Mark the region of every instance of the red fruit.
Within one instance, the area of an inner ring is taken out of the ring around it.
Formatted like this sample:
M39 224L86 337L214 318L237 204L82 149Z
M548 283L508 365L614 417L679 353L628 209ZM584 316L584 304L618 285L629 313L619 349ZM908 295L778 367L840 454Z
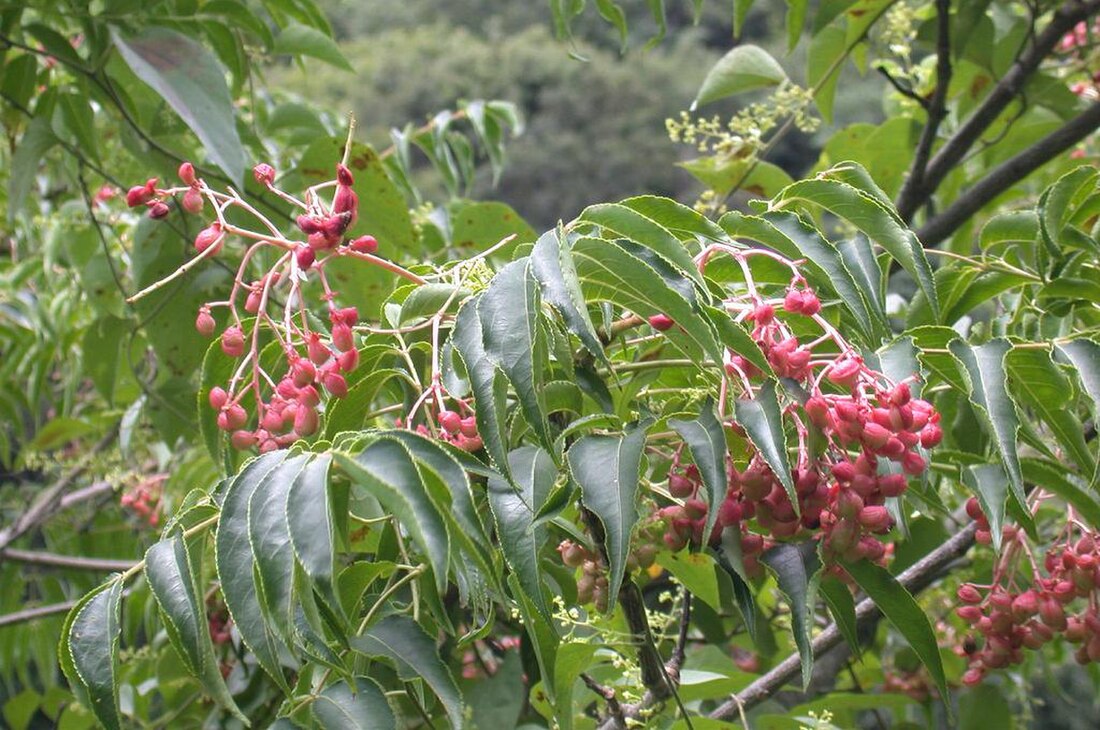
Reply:
M562 558L563 564L569 567L574 568L580 567L588 557L587 551L581 546L569 540L565 540L557 547Z
M184 194L182 201L182 206L188 213L197 214L203 210L204 204L204 200L202 195L197 188L190 188Z
M212 408L216 410L221 410L223 406L227 403L229 397L227 392L221 387L216 386L209 391L208 398L209 402Z
M299 389L297 397L298 401L306 406L311 408L316 406L320 401L320 396L316 388L312 385L307 385Z
M828 404L822 396L812 396L806 402L804 406L805 411L810 421L820 429L825 430L831 427Z
M330 245L334 245L339 242L344 233L354 222L354 216L349 212L343 212L334 214L323 221L322 226L322 232Z
M813 292L809 290L802 291L802 298L801 313L807 316L812 316L816 314L820 311L821 307L820 301Z
M186 162L181 163L178 169L178 174L179 178L185 185L192 186L196 184L196 179L195 170L193 164L185 161Z
M207 227L200 231L195 238L194 244L199 253L202 253L212 246L216 247L213 253L217 254L221 247L224 236L219 222L213 222Z
M252 314L256 314L259 310L263 299L262 284L259 282L252 284L252 288L246 299L245 306L245 310Z
M670 494L677 498L685 498L691 496L695 490L695 485L691 480L680 474L671 474L668 481Z
M141 205L145 205L155 197L155 179L153 179L154 186L152 188L148 183L145 185L134 186L129 189L126 196L126 200L129 207L133 208Z
M316 259L316 254L313 248L306 246L298 246L295 250L295 256L298 267L304 271L311 268Z
M890 404L896 406L902 406L908 404L911 399L911 390L907 383L898 383L890 392L889 397Z
M358 312L356 307L347 307L330 310L330 320L335 323L340 322L352 327L356 325L358 321Z
M1049 627L1058 631L1066 629L1067 623L1063 608L1059 602L1053 598L1049 597L1044 597L1039 600L1039 615L1042 622Z
M323 373L321 381L325 389L336 398L342 398L346 396L348 391L348 387L345 378L339 373L331 369Z
M244 450L254 447L257 441L256 435L252 432L241 430L236 430L231 436L231 445L238 450Z
M269 186L273 184L275 178L276 172L275 168L269 164L265 163L260 163L253 167L253 176L255 181L259 184Z
M219 427L221 426L220 421L221 416L225 415L228 428L222 429L229 431L243 427L247 421L247 413L241 405L237 404L232 404L225 408L219 416Z
M292 367L292 378L293 384L299 388L309 385L316 379L316 369L313 363L305 359L297 358Z
M784 299L784 308L787 312L794 313L801 313L803 309L803 298L800 292L794 289L788 290Z
M872 532L884 532L890 529L893 523L893 519L885 506L867 506L859 511L859 523Z
M162 201L156 201L149 204L148 211L149 217L153 219L162 219L168 216L170 212L170 207Z
M850 482L854 478L856 474L854 465L848 461L843 461L833 464L831 470L833 475L839 482L844 483Z
M971 584L962 584L957 590L957 596L961 602L968 604L977 604L981 602L982 598L981 594L976 587Z
M962 682L968 686L975 686L981 682L983 678L983 674L981 670L976 668L970 668L962 676Z
M314 217L304 214L302 214L296 217L296 223L301 231L309 236L321 232L321 222Z
M359 351L353 348L342 353L337 358L337 362L340 370L344 372L351 372L355 370L359 363Z
M932 448L938 445L942 440L943 436L943 432L939 425L935 424L929 424L920 431L920 439L921 445L925 448Z
M374 236L368 235L364 235L352 240L348 245L352 250L363 253L372 254L378 250L378 242Z
M956 609L956 615L963 620L971 624L977 623L982 617L982 611L977 605L964 605Z
M1039 606L1038 594L1032 590L1028 590L1017 596L1013 601L1011 607L1012 612L1017 621L1023 622L1038 612Z
M441 428L446 432L450 434L455 434L460 431L462 418L457 412L448 410L439 411L438 418L438 422Z
M861 415L859 407L853 401L845 399L835 402L834 409L837 417L844 422L855 423L861 421Z
M864 507L864 503L861 497L855 491L846 489L841 491L838 497L836 508L836 514L842 518L853 518L860 514Z
M245 346L243 333L239 327L234 325L227 328L223 333L221 339L221 347L224 353L231 357L239 357L244 354Z
M345 185L338 185L334 199L332 210L335 216L342 216L340 235L349 228L353 227L357 219L358 197L354 190L350 187ZM347 213L346 217L342 215Z
M353 330L346 324L341 322L336 324L332 328L332 341L336 348L342 351L347 351L355 349Z
M966 503L965 508L966 512L971 519L976 521L979 520L984 520L985 518L977 498L971 496Z
M743 518L743 511L739 503L731 499L726 499L720 506L718 516L718 523L724 526L736 524Z
M926 464L924 458L919 454L915 452L907 452L902 460L902 467L905 472L911 475L920 475L925 470Z
M876 450L881 449L886 445L891 436L890 431L875 422L869 422L864 425L862 435L862 440L866 447Z
M702 519L706 516L708 509L708 505L700 499L694 498L690 498L684 503L684 508L688 518L694 521Z
M216 328L216 323L208 308L204 307L199 310L195 323L196 330L205 337L212 336Z
M765 326L771 323L774 319L775 311L773 306L761 303L757 305L750 316L758 325Z
M883 497L897 497L904 493L907 488L907 480L905 476L901 474L891 474L878 477L878 488Z
M460 430L462 434L468 438L476 438L478 435L478 427L476 419L474 416L469 416L462 419L460 425Z
M309 436L313 434L317 431L319 424L319 420L317 412L311 408L300 407L295 410L294 425L294 431L301 436Z
M321 365L328 361L331 355L331 351L322 343L319 336L315 333L311 333L307 345L307 353L310 360L317 365Z
M852 387L856 382L863 365L857 358L851 357L846 357L835 364L828 372L827 376L830 381L838 385L845 387Z
M352 174L348 168L342 163L338 163L336 168L337 172L337 180L340 186L350 186L354 184L354 179Z
M667 331L674 325L674 321L671 318L664 314L658 314L650 317L648 319L650 326L659 331Z

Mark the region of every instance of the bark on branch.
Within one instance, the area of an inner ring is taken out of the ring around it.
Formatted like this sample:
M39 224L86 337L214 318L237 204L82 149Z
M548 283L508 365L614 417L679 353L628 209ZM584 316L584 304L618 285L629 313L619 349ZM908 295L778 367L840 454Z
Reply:
M712 719L732 719L768 698L801 672L800 656L795 652L709 714ZM970 523L942 545L899 575L898 580L906 589L915 594L932 584L949 564L963 555L973 545L976 523ZM813 655L818 656L839 644L844 639L834 622L812 641ZM866 598L856 606L857 627L873 620L877 614L877 608L872 600Z

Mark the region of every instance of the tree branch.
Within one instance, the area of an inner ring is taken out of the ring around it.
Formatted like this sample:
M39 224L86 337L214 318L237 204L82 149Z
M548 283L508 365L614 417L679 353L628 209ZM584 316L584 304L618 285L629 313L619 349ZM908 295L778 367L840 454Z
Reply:
M62 613L66 613L76 605L79 601L75 600L66 602L46 605L34 608L26 609L8 614L0 615L0 627L8 626Z
M21 550L12 548L6 548L0 552L0 558L33 565L105 572L121 572L132 568L137 562L132 560L119 560L92 558L64 555L47 552Z
M941 124L946 116L946 105L948 90L952 74L950 30L950 0L936 0L937 16L937 65L936 86L931 100L927 102L917 96L926 111L927 118L906 179L898 195L898 207L909 207L911 198L920 194L922 189L929 159Z
M1094 103L1090 108L1038 142L986 173L985 177L961 195L947 208L927 222L916 233L924 246L933 246L949 236L979 210L1003 192L1019 182L1032 172L1094 132L1100 125L1100 103Z
M6 549L13 541L42 523L56 511L64 493L83 475L95 457L110 446L118 436L117 424L89 451L83 456L77 464L59 479L57 483L43 491L31 506L10 525L0 531L0 551Z
M711 719L731 719L772 696L774 692L787 683L799 673L801 665L799 655L795 652L709 714ZM970 523L941 546L903 572L897 579L906 589L915 594L932 584L939 576L945 567L964 554L973 545L976 523ZM837 626L834 622L812 641L813 655L818 656L842 642L843 638ZM878 609L870 598L860 601L856 608L857 626L874 619Z
M1079 22L1100 10L1100 0L1067 0L1056 12L1048 24L995 86L973 114L969 116L929 161L919 186L897 201L898 212L907 223L915 213L935 191L943 180L960 162L967 152L1001 113L1019 94L1028 78L1051 53L1063 36Z

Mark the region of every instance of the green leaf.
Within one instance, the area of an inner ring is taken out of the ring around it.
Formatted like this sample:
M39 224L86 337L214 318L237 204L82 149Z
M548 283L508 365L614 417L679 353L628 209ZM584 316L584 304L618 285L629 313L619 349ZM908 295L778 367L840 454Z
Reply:
M1007 497L1009 485L1004 468L999 464L973 464L962 467L962 481L977 498L983 513L988 520L992 539L995 550L1000 551L1005 511L1005 501Z
M628 249L627 242L582 237L574 245L572 251L577 270L586 298L614 303L647 318L663 312L679 325L663 333L690 358L699 359L706 353L717 363L721 362L721 353L709 323L700 316L688 295L693 295L689 279L679 279L680 288L673 288L674 281L667 280L648 262L643 260ZM638 250L649 251L639 246Z
M734 0L734 38L740 38L743 26L749 12L753 5L755 0Z
M508 451L505 435L506 379L487 354L484 344L481 319L478 315L478 296L467 301L458 312L451 335L451 342L459 353L466 368L478 407L475 414L478 426L478 431L484 442L486 450L494 466L507 478L511 478L508 466Z
M1082 189L1094 190L1096 177L1100 173L1092 166L1081 166L1067 173L1042 193L1036 208L1040 232L1043 240L1054 253L1061 255L1061 249L1067 245L1062 236L1064 231L1074 210L1074 203Z
M1092 340L1084 339L1077 339L1057 345L1057 350L1061 356L1071 364L1075 370L1077 377L1085 391L1091 399L1093 404L1093 415L1094 421L1100 412L1100 344Z
M960 364L969 388L968 396L993 440L1009 479L1010 492L1022 513L1030 514L1026 507L1022 476L1017 447L1017 433L1019 422L1015 404L1007 390L1007 376L1005 370L1005 359L1012 346L1007 340L1000 338L977 346L958 340L950 342L947 347Z
M573 694L573 686L577 677L589 668L597 648L593 643L567 642L558 647L554 669L555 703L555 719L563 730L572 730L574 721Z
M157 92L185 122L204 145L213 160L237 186L242 186L247 159L237 131L233 101L225 81L224 73L215 57L202 45L193 39L168 28L151 26L130 37L125 37L112 25L111 35L123 58L134 73Z
M652 250L677 268L680 273L693 279L702 286L703 282L691 256L681 241L662 225L638 212L621 204L599 204L585 208L577 220L596 224L608 232L627 238Z
M995 215L981 229L979 240L979 245L984 252L1006 244L1020 243L1030 247L1039 239L1039 229L1038 218L1034 210L1017 211Z
M334 555L335 533L333 507L330 496L328 474L331 457L325 454L312 457L290 486L285 503L285 513L289 540L297 561L329 608L338 615L343 612L334 588Z
M628 39L628 28L625 14L621 6L612 0L596 0L596 5L601 17L615 27L618 32L620 41L620 52L622 53L626 51Z
M496 531L505 560L527 594L544 616L549 617L550 613L540 577L539 552L547 538L548 527L534 524L537 513L549 495L557 476L557 470L549 454L537 446L528 445L513 451L508 455L509 466L515 482L515 487L499 476L490 477L488 481L489 502L496 525Z
M728 237L718 225L692 208L667 197L651 195L640 195L622 200L618 203L650 219L683 238L696 238L700 240L728 241Z
M275 39L273 53L277 54L300 55L307 56L321 60L333 66L354 73L354 69L333 39L318 29L293 22L283 28Z
M787 8L786 23L788 46L788 53L796 47L801 36L805 21L808 4L808 0L786 0Z
M1083 473L1094 474L1096 467L1096 462L1084 437L1084 426L1074 413L1070 397L1073 391L1069 380L1053 362L1049 349L1014 348L1006 357L1012 392L1018 397L1020 404L1028 407L1044 421L1065 452Z
M734 320L730 312L707 305L701 307L701 311L714 326L720 343L734 354L742 356L761 371L766 377L774 377L774 372L760 348L759 344L751 337L744 324Z
M8 177L8 220L12 223L25 206L27 197L37 178L39 165L47 151L58 142L47 119L43 117L35 117L23 134L10 160L10 169Z
M525 258L509 264L499 271L477 301L477 310L480 321L485 355L505 374L515 390L528 423L548 449L552 443L546 416L541 405L541 392L548 361L546 350L538 341L538 328L541 303L538 285L531 271L530 261Z
M808 687L812 674L814 658L811 645L814 607L817 586L813 576L821 567L811 543L801 545L780 543L761 554L760 560L775 576L780 590L786 599L791 612L792 633L800 655L804 691Z
M818 583L818 589L828 606L833 619L854 655L858 658L862 651L858 636L854 599L847 585L836 578L831 576L827 576Z
M775 164L753 157L707 156L676 163L720 196L725 196L735 190L742 190L760 199L770 199L794 181L788 173Z
M462 698L454 679L444 662L440 660L434 640L411 618L401 615L391 615L382 619L369 628L362 636L351 638L351 645L357 651L366 655L386 657L394 663L400 677L404 680L422 679L440 699L455 730L461 730L463 723Z
M604 543L609 562L609 605L614 606L624 576L632 531L637 519L636 498L639 484L646 431L643 425L637 425L618 436L604 435L586 435L577 440L567 452L567 460L574 479L581 488L582 502L600 520L605 534Z
M594 356L607 363L606 355L590 318L569 247L560 240L556 231L544 233L537 241L530 256L532 272L541 285L543 301L556 309L570 331L579 338L582 345Z
M61 664L70 683L84 703L90 707L96 718L104 727L114 730L122 726L118 695L119 651L120 629L119 619L122 590L122 581L112 579L85 596L69 613L62 635L62 644L59 649Z
M830 125L833 121L833 105L836 89L840 76L840 65L835 62L849 51L846 35L843 29L831 25L819 31L815 32L809 45L807 56L807 85L815 91L814 100L824 119Z
M527 688L524 681L524 668L520 651L506 651L495 666L491 676L474 678L460 682L460 687L468 705L471 709L471 726L477 728L513 728L518 726L521 713L527 702Z
M708 492L708 513L703 535L709 536L717 518L719 508L725 498L728 484L726 466L727 451L724 428L717 418L713 401L709 399L702 405L698 418L691 420L669 419L669 426L679 434L687 444Z
M837 178L838 165L833 170L820 173L816 178L797 182L785 189L781 195L782 200L803 200L819 206L848 221L889 253L915 279L931 306L934 315L938 320L940 313L933 274L919 240L906 227L892 208L887 206L876 197L875 192L858 188ZM841 165L855 167L865 176L866 172L854 162L846 162ZM855 176L845 175L846 179L853 180Z
M310 459L310 454L300 454L286 459L266 477L262 487L253 492L248 503L249 542L256 561L255 566L259 581L259 599L271 622L287 641L292 636L293 614L293 581L295 560L288 527L288 496L293 485L300 477Z
M787 80L787 74L775 59L765 50L755 45L743 44L735 47L725 54L709 71L691 106L692 111L698 107L729 96L747 91L775 86Z
M393 440L384 439L371 444L361 454L354 458L339 453L335 454L338 465L351 477L353 483L366 489L387 511L395 516L427 555L440 595L446 592L450 547L450 536L445 520L430 495L413 458L405 446Z
M452 246L457 250L456 256L472 256L485 250L509 236L516 236L513 241L500 249L494 255L506 261L519 244L532 242L537 238L534 229L511 207L504 203L496 201L462 201L453 201L448 207Z
M1024 457L1021 461L1023 475L1028 482L1039 485L1044 489L1057 495L1074 507L1084 520L1091 525L1100 524L1100 503L1087 483L1068 471L1063 464L1041 459Z
M264 617L255 566L257 559L250 540L248 510L253 494L265 492L270 478L279 471L287 455L285 451L275 451L260 456L248 463L232 481L226 491L215 539L215 562L227 608L244 642L252 651L261 666L288 695L290 690L282 671L279 650L279 643Z
M723 610L716 571L717 565L713 557L705 553L683 552L664 555L660 558L660 565L667 570L692 594L719 613Z
M354 690L344 681L334 683L321 692L311 705L310 710L314 720L325 730L397 730L396 720L383 692L377 683L366 677L356 677Z
M188 669L201 683L206 693L249 727L249 722L235 703L220 672L207 624L205 612L191 567L191 561L185 539L178 535L155 544L146 552L144 572L152 593L160 609L166 631L173 646Z
M910 593L885 569L875 564L863 560L856 563L848 563L844 566L860 587L874 602L877 607L902 635L927 669L945 702L948 698L945 675L936 638L928 619Z
M745 430L750 439L784 487L797 514L798 511L798 499L792 478L787 451L786 435L783 429L781 409L777 398L775 381L769 379L760 386L754 398L734 400L735 416L736 420Z

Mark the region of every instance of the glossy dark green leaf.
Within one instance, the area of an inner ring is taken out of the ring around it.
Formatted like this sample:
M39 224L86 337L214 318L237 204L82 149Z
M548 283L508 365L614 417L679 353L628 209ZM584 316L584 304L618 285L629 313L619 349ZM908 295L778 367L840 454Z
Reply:
M673 319L677 326L663 333L689 357L698 359L708 354L715 362L720 362L721 356L713 331L708 322L702 318L685 294L691 292L689 280L680 278L680 283L688 286L674 288L674 283L666 280L653 266L630 251L624 242L581 237L574 245L572 251L583 290L588 299L611 302L646 317L662 313Z
M902 635L927 669L944 700L948 697L944 670L940 656L937 640L928 618L912 596L887 570L875 564L863 560L856 563L845 564L845 568L888 620Z
M578 218L578 221L596 224L606 231L631 240L649 248L675 266L680 273L695 280L701 285L702 279L689 253L682 242L667 229L652 219L622 204L598 204L586 208Z
M1070 381L1053 362L1049 350L1029 348L1015 348L1005 357L1009 375L1010 390L1017 398L1020 405L1025 406L1042 419L1066 454L1077 466L1079 471L1091 475L1096 470L1096 461L1084 437L1084 426L1075 414L1071 398L1073 391Z
M382 619L367 629L363 635L351 638L351 645L356 651L371 656L385 657L393 662L402 680L422 679L432 690L440 700L454 729L459 730L463 727L462 697L449 669L439 656L434 640L411 618L401 615L391 615Z
M1010 492L1021 510L1026 510L1022 476L1017 449L1017 432L1019 424L1016 406L1008 392L1005 359L1012 345L1003 338L975 346L959 340L949 343L948 348L960 364L969 387L968 397L978 412L993 441L1009 479Z
M1100 411L1100 344L1092 340L1084 339L1077 339L1057 345L1057 349L1060 355L1072 365L1076 372L1077 378L1092 401L1094 419Z
M598 647L590 643L582 642L565 642L557 649L555 668L555 719L560 725L562 730L570 730L574 727L573 686L581 672L587 671Z
M977 464L964 466L962 470L963 482L977 498L983 512L989 523L994 548L999 551L1002 537L1002 527L1004 523L1005 505L1009 487L1008 480L1003 467L999 464Z
M729 241L728 237L718 225L691 207L667 197L652 195L640 195L622 200L618 203L654 221L683 239L697 239L701 241Z
M256 561L255 565L259 583L261 604L274 627L287 641L292 634L293 608L293 581L295 558L288 527L288 496L293 485L303 475L303 471L311 458L309 454L300 454L286 459L266 477L262 486L252 493L248 506L249 539Z
M551 457L540 447L528 445L511 452L508 458L515 485L510 484L501 477L490 477L488 481L489 502L496 525L496 531L504 557L522 587L545 617L550 615L549 606L540 578L539 553L548 536L548 527L534 524L537 513L548 497L559 474Z
M787 443L782 421L782 413L777 397L775 380L767 380L759 388L754 398L748 399L738 399L734 401L735 419L745 430L750 439L784 487L797 513L798 507L798 498L795 492L787 450Z
M324 689L311 704L310 711L315 721L325 730L397 730L396 720L383 692L377 683L366 677L355 677L355 691L344 681L337 682Z
M854 656L858 657L862 652L858 637L854 600L849 587L834 577L827 576L819 582L818 589L829 608L830 613L851 650Z
M828 171L813 179L796 182L780 194L783 200L801 199L821 207L848 221L888 252L915 279L931 306L933 314L938 320L940 311L933 275L922 246L913 233L909 231L893 209L884 205L874 194L829 176ZM856 163L842 163L847 166Z
M506 376L515 390L527 421L546 448L550 447L552 441L541 401L541 392L548 363L546 348L539 341L538 334L541 300L538 285L531 271L531 262L526 258L511 263L500 270L476 302L481 326L482 338L485 354Z
M234 701L219 670L207 624L205 611L192 569L186 541L179 535L156 543L146 552L144 572L152 593L160 609L170 641L191 674L201 682L205 691L246 725L250 724Z
M248 509L253 495L266 489L269 478L279 470L287 455L284 451L275 451L260 456L248 463L230 483L224 498L215 540L215 561L226 605L236 627L245 643L252 651L260 665L286 692L290 691L281 667L278 639L265 618L255 566L257 558L250 540Z
M630 547L630 536L638 517L636 503L646 434L644 426L629 427L623 435L586 435L576 441L567 452L567 460L574 479L581 488L582 502L601 522L605 535L604 544L609 562L609 596L617 598L624 575Z
M979 241L980 246L983 250L988 251L1012 244L1022 244L1030 249L1037 242L1040 236L1038 218L1034 210L1016 211L994 215L981 229Z
M339 614L341 606L334 587L334 556L335 534L333 507L330 496L328 471L331 461L331 455L323 454L311 458L290 486L285 503L285 511L288 534L295 557L317 591L327 603L328 607Z
M339 453L335 455L338 464L351 478L354 483L364 488L409 531L417 545L424 551L432 568L438 590L442 594L446 590L451 540L445 520L430 495L413 458L405 446L395 441L386 439L375 442L354 458Z
M506 378L489 358L485 350L481 320L478 315L477 306L479 299L475 297L467 301L459 311L451 335L451 339L465 366L478 407L476 413L479 434L483 440L487 452L496 469L509 479L507 442L505 436Z
M1020 460L1024 477L1030 483L1040 485L1043 489L1059 496L1075 509L1088 524L1100 524L1100 502L1086 480L1082 480L1065 468L1064 464L1052 462L1044 459L1026 457Z
M335 67L348 71L355 71L333 39L318 29L297 23L291 23L281 29L275 39L273 52L277 54L300 55L319 59Z
M61 664L71 684L102 725L112 730L122 727L118 695L119 675L120 607L122 592L122 581L111 580L85 596L70 612L66 620L59 652L62 657Z
M679 434L688 445L692 458L700 473L707 491L709 508L703 535L710 535L717 517L719 507L725 499L728 484L726 466L727 450L724 429L716 415L713 401L708 399L702 406L698 417L692 420L670 419L669 426Z
M537 240L530 257L534 275L541 285L542 299L556 309L571 332L576 335L587 350L602 361L607 362L602 345L590 318L569 247L559 239L557 232L552 231L544 234Z
M811 644L816 588L814 575L820 568L820 564L810 542L801 545L780 543L762 553L760 560L775 576L780 590L783 594L791 611L792 633L800 654L803 685L804 690L811 680L814 658Z
M246 156L237 131L234 105L220 64L205 47L191 38L166 27L150 26L135 35L126 37L112 27L112 37L122 57L137 76L156 91L187 124L203 144L214 161L238 186L242 185L246 162Z
M775 59L765 50L757 46L749 44L741 44L728 51L709 71L691 106L693 110L697 107L742 92L775 86L787 80L787 74Z

